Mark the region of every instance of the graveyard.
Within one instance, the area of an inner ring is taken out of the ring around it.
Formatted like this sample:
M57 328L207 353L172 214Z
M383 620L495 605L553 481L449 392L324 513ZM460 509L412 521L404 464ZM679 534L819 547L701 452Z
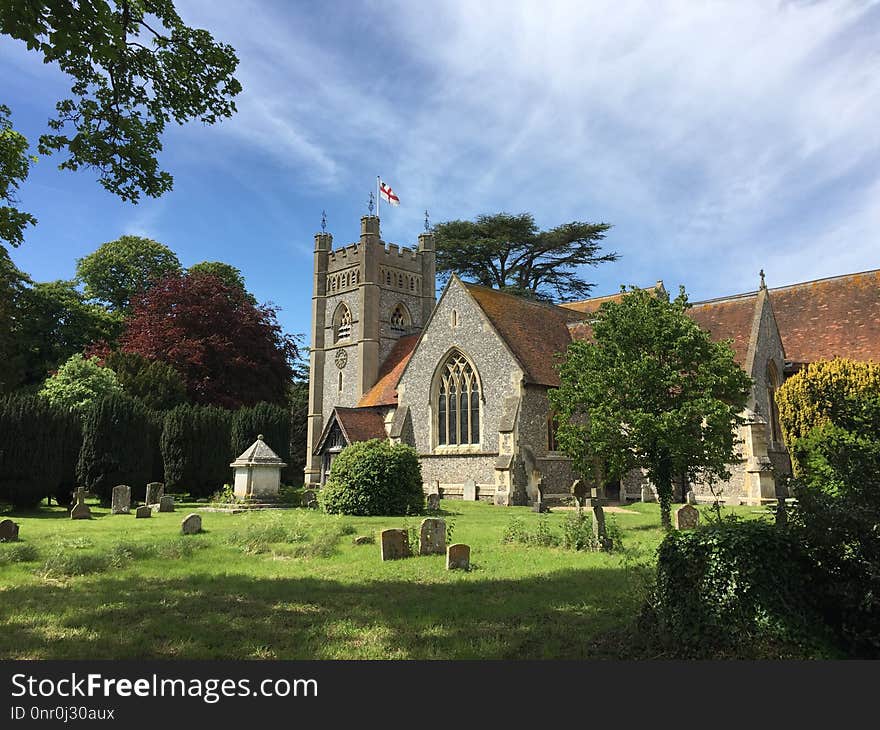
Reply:
M539 514L526 507L499 509L484 503L444 499L432 514L397 517L351 517L298 508L232 513L207 511L204 504L175 503L171 513L153 509L147 519L136 518L134 502L129 513L112 514L112 508L85 499L89 519L72 519L63 506L9 515L19 527L18 541L0 543L0 657L8 659L111 659L134 658L209 659L566 659L639 657L641 649L632 634L656 560L656 549L664 535L656 502L606 508L609 531L618 536L619 549L613 551L571 550L554 543L572 512L571 508ZM383 561L380 531L393 528L415 534L423 519L442 519L447 533L435 539L470 546L469 570L446 570L446 552ZM723 510L745 519L769 519L767 510L742 506ZM191 512L202 516L201 533L182 535L182 522ZM517 532L539 536L525 543L510 539ZM698 505L703 520L710 506Z

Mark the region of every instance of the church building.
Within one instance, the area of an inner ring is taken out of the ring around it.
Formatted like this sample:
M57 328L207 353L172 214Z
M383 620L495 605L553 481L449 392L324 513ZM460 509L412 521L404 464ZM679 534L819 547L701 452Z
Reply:
M539 497L549 503L567 498L576 475L567 456L556 448L547 390L560 385L555 366L572 340L592 337L590 321L603 303L621 294L555 305L530 301L451 277L437 301L434 238L430 231L420 235L415 249L382 242L378 216L364 216L359 242L334 250L330 233L315 235L309 411L305 483L317 488L327 479L334 456L351 442L377 438L413 445L420 457L425 492L438 492L445 498L481 499L499 505L528 505ZM714 500L713 492L729 503L759 504L777 499L776 476L791 471L778 422L773 394L787 376L812 361L841 357L880 361L880 270L769 289L762 278L759 290L693 304L688 314L716 340L731 340L737 361L754 381L740 434L740 455L726 484L690 484L698 500ZM607 499L621 502L657 496L646 477L636 470L620 481L603 485Z

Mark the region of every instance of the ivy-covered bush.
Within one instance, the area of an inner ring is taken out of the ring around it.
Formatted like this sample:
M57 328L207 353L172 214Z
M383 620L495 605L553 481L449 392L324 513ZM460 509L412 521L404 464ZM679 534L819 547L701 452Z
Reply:
M754 520L715 523L696 530L675 531L667 535L658 549L656 582L642 618L643 628L672 655L683 657L749 656L761 651L760 647L797 645L824 646L827 640L823 623L812 601L811 566L802 546L789 532L767 522Z
M417 514L424 509L424 499L421 470L416 451L410 446L398 444L393 445L384 440L375 439L367 441L354 443L344 449L333 461L328 482L319 494L321 505L326 512L365 516L372 515L394 515Z
M78 485L86 488L98 496L102 502L110 503L113 487L119 484L128 484L135 490L140 489L150 480L152 463L149 414L142 403L121 393L112 393L97 400L86 413L83 422L83 442L79 457L77 469Z
M207 497L220 489L231 477L230 463L234 457L231 451L231 412L215 406L196 406L185 404L166 412L161 439L161 451L163 456L166 491L187 492L195 498Z

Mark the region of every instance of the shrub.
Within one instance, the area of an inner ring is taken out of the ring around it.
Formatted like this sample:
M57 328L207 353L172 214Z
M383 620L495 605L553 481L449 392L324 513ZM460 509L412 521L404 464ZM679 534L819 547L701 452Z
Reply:
M822 623L810 600L811 587L809 562L800 544L790 533L764 521L728 521L693 530L670 532L658 548L656 581L643 617L643 626L674 655L686 657L708 657L752 651L750 645L824 642Z
M410 446L399 444L392 445L383 440L374 439L349 445L334 460L326 486L319 493L322 507L326 512L365 516L370 515L400 515L420 513L424 507L421 470L415 450Z
M102 397L86 414L83 425L83 442L78 461L77 474L79 484L96 494L104 504L110 501L113 487L119 484L128 484L134 488L147 483L151 475L152 461L149 412L141 403L122 394L115 393Z
M76 352L56 372L46 380L40 394L55 405L70 407L83 412L104 396L114 393L121 393L122 389L113 370L101 366L97 357L84 358L82 354Z
M560 538L551 531L548 518L542 515L538 519L532 532L522 518L514 518L508 523L502 536L502 542L509 543L516 543L546 547L557 546L561 543Z
M195 498L206 497L221 489L231 476L229 465L234 457L231 452L230 441L231 415L229 411L213 406L196 406L185 404L177 407L166 413L161 439L161 450L163 458L166 490L186 491Z
M27 562L33 562L37 560L39 556L39 552L35 546L24 543L13 543L0 546L0 565L4 565Z

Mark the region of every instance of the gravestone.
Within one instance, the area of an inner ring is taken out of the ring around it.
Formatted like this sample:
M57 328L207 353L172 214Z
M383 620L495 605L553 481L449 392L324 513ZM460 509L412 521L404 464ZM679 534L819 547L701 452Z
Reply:
M18 540L19 530L19 525L10 519L3 519L0 523L0 542L12 542Z
M202 530L202 520L200 515L195 513L191 513L184 518L181 524L181 530L183 535L199 534Z
M174 512L175 510L174 500L173 496L167 495L168 496L163 495L160 499L158 512Z
M403 558L410 557L412 553L410 549L407 530L403 529L386 529L381 532L381 559L384 561Z
M650 485L642 485L641 490L641 500L643 503L648 502L655 502L656 500L653 489Z
M314 509L318 507L318 504L316 494L313 490L307 490L303 493L302 500L302 506L310 509Z
M76 490L76 503L70 513L71 519L91 519L91 515L90 508L84 503L85 495L85 491L82 487Z
M695 491L692 489L686 493L686 503L690 505L696 505L696 496Z
M440 506L440 495L436 493L429 493L426 497L426 503L428 511L435 511L439 510Z
M365 536L356 536L353 540L353 545L359 545L374 544L375 540L374 536L370 535Z
M445 554L446 550L446 524L444 519L428 518L422 521L420 526L419 555Z
M465 544L453 544L448 546L447 551L446 570L452 570L457 569L470 570L470 547Z
M675 528L679 530L694 529L699 525L699 512L693 505L686 504L675 511Z
M148 505L158 504L161 498L164 494L164 484L159 482L152 482L147 484L146 489L146 493L145 504Z
M463 486L463 501L476 501L476 484L474 480L470 479L471 480L466 480Z
M587 493L587 485L580 479L576 479L572 484L570 490L577 504L578 508L582 508L585 504Z
M598 496L598 490L594 488L591 491L591 497L590 501L592 512L592 525L594 540L599 550L608 550L611 546L611 542L608 537L602 501Z
M113 488L112 493L111 514L115 515L122 514L129 514L131 505L131 488L126 485L118 485Z
M138 507L137 506L135 513L136 519L145 518L149 518L152 514L152 508L148 505L143 505Z

